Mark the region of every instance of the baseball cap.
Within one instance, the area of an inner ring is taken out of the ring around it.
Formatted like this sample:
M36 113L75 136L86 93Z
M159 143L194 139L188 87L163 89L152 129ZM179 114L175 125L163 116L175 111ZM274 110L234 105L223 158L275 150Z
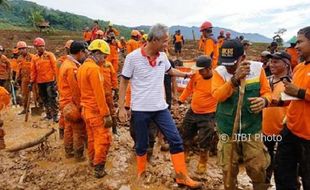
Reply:
M87 47L85 43L81 41L73 41L71 44L70 49L70 53L74 53L73 54L86 49Z
M203 56L199 56L196 60L196 64L194 66L193 65L191 69L194 70L200 70L205 68L209 68L211 65L211 58L207 56L201 55Z
M231 66L235 65L235 64L240 57L240 56L244 55L244 48L241 42L238 40L232 39L234 40L227 40L225 41L220 49L220 55L219 59L222 65L227 66Z
M291 56L287 53L284 51L281 51L277 52L273 53L275 54L270 54L266 57L277 59L289 59L287 60L291 61Z

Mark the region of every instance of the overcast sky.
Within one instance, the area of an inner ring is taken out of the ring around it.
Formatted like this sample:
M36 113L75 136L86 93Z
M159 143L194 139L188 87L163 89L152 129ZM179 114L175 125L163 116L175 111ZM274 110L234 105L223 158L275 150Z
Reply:
M286 41L297 32L301 28L310 25L310 0L216 0L175 0L171 1L167 0L75 0L30 0L51 8L87 16L93 19L99 19L107 21L111 21L116 24L129 26L150 25L160 22L170 26L174 25L195 26L199 26L203 21L208 20L212 22L214 26L228 28L240 32L259 33L271 38L279 28L285 28L288 30L283 37Z

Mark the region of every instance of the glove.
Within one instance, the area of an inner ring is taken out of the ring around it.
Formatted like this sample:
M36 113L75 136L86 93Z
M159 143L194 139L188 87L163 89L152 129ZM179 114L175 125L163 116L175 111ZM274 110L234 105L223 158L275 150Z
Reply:
M33 83L30 83L28 86L28 88L31 92L32 90Z
M107 128L111 128L113 124L113 122L111 116L106 116L105 118L104 116L105 126L103 127Z

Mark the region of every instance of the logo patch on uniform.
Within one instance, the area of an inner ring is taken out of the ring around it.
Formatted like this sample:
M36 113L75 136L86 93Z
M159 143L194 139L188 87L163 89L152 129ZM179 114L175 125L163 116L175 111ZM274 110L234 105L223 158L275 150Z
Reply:
M222 57L233 57L234 51L234 49L232 48L222 48L221 55L222 53Z

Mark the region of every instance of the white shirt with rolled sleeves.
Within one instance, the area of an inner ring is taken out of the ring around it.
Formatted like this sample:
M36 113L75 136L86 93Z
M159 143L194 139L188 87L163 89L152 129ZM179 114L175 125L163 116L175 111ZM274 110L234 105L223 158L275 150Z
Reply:
M141 48L140 48L127 55L122 71L122 76L130 79L131 91L131 109L134 111L159 111L167 109L168 105L165 100L164 81L164 77L165 73L171 69L171 65L165 53L160 51L160 54L156 61L156 66L152 67L149 63L147 57L143 56L141 52Z

